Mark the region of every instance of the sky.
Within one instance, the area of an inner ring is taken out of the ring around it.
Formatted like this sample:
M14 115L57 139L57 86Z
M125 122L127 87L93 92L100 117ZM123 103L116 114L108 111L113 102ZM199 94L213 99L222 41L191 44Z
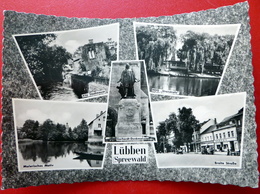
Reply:
M237 113L241 108L245 106L245 93L237 93L235 94L219 95L215 96L203 97L197 97L185 99L155 102L151 103L152 107L152 111L155 127L158 127L159 122L163 121L168 118L169 114L173 112L178 114L178 108L186 107L187 108L192 108L192 112L198 121L202 122L212 118L216 118L217 122L221 122L225 118L232 115Z
M24 123L27 119L37 120L41 125L46 119L50 119L56 123L64 124L68 123L69 126L73 128L79 125L82 119L85 119L89 123L96 118L96 114L100 114L101 111L106 111L107 107L106 103L101 103L79 102L60 102L40 100L34 100L14 99L13 101L15 121L17 127L22 127Z
M94 44L95 43L100 42L107 42L108 38L112 38L112 41L114 41L118 42L119 38L119 24L115 23L115 24L106 25L102 26L89 28L74 30L58 32L53 33L57 35L57 36L56 40L50 45L55 45L62 46L67 49L67 51L73 54L79 46L82 46L88 43L89 43L89 39L93 39Z

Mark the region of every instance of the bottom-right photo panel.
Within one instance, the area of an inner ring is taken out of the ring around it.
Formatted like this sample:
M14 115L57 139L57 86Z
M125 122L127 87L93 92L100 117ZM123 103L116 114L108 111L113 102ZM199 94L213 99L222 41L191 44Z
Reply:
M177 100L159 101L151 103L154 122L154 128L156 129L157 141L154 145L157 164L159 168L187 168L191 167L206 168L241 168L243 141L243 134L246 99L246 92L241 93L229 94L206 97L192 98Z

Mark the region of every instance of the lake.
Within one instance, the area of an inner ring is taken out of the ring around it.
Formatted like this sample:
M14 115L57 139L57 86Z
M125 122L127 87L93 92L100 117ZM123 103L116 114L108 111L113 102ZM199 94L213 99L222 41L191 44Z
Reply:
M159 89L167 91L171 91L178 92L178 95L191 96L202 96L215 95L219 82L220 78L207 78L187 77L177 77L161 75L149 75L148 73L148 79L150 90L151 91L154 89Z
M74 159L79 156L73 152L75 151L97 153L104 153L104 145L93 145L87 144L80 142L54 142L32 141L28 141L26 142L19 142L18 145L19 152L18 153L18 162L19 170L22 171L50 170L81 169L102 168L102 160L82 160Z

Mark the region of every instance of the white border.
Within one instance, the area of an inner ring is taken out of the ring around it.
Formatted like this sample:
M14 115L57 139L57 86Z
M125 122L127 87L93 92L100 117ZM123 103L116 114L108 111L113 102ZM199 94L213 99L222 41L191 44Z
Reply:
M174 24L166 24L152 23L138 22L134 21L133 24L134 35L135 45L136 59L139 60L138 51L137 39L136 30L136 25L139 24L143 25L144 26L148 25L159 26L167 26L172 27L176 26L180 27L184 26L187 27L187 26L191 27L191 28L196 26L197 27L199 26L203 28L203 27L207 27L211 28L218 26L218 27L225 26L237 26L237 30L235 34L233 35L235 36L231 47L225 64L224 67L221 77L219 81L218 86L214 95L210 95L208 96L213 96L218 94L225 72L229 63L230 58L232 54L234 46L236 42L239 30L240 30L241 24L229 24L211 25L192 25ZM148 91L152 94L157 95L169 96L182 97L203 97L201 96L190 96L171 94L161 94L155 93Z
M240 156L236 156L239 157L239 165L238 167L226 166L222 165L210 166L169 166L160 166L158 161L157 156L158 155L156 152L155 145L153 145L155 158L156 162L158 168L213 168L236 169L240 169L242 168L242 164L243 158L242 160L244 149L244 140L245 126L246 108L247 93L245 92L241 92L237 93L233 93L220 95L201 97L196 97L192 99L204 98L206 100L209 98L215 98L227 96L240 95L244 95L244 99L243 114L243 119L241 137L241 151ZM155 101L150 104L159 103L170 103L173 101L177 102L175 101L177 100L170 100L166 101ZM181 100L185 100L183 101L192 100L190 99L178 99ZM171 154L175 154L173 153L168 153Z
M16 34L12 35L12 36L22 58L28 72L32 81L39 96L41 100L44 100L39 90L31 72L27 63L22 53L18 43L15 38L15 37L22 36L38 35L45 34L61 34L67 32L79 31L90 30L98 28L104 28L109 26L113 26L117 27L117 47L118 45L117 52L117 62L119 59L119 42L120 24L118 23L114 23L110 24L98 26L86 28L77 29L69 30L57 31L41 32L37 33L21 34ZM99 95L87 97L88 98L83 98L75 100L65 100L68 101L75 102L79 101L83 101L87 99L96 98L102 96L107 96L108 94L109 93L105 93ZM51 101L60 101L58 100L48 100ZM110 66L110 70L111 72L111 68Z
M140 77L141 75L141 66L143 62L144 68L144 70L146 82L148 94L149 106L151 112L153 123L154 121L154 117L152 111L151 98L149 88L148 80L146 70L146 65L144 60L122 60L118 61L112 61L110 75L110 80L111 80L112 74L113 63L126 63L139 62L140 64ZM109 142L105 141L105 136L103 139L103 143L126 143L124 144L131 143L150 143L157 142L156 131L155 127L153 126L155 134L154 133L155 139L155 141L133 141L135 142L129 141L121 141ZM109 105L110 91L111 85L111 81L109 83L109 87L107 101L107 109ZM108 108L106 113L107 114L108 112ZM106 125L105 126L106 128Z
M87 168L78 167L72 168L74 167L68 168L56 168L48 167L40 169L30 168L27 170L21 168L21 162L19 158L18 136L17 132L16 117L15 111L16 113L15 105L15 101L37 101L40 103L42 102L51 104L54 103L59 103L67 105L76 103L78 106L79 104L78 102L54 101L45 101L33 99L26 99L12 98L13 115L14 121L15 136L16 146L17 163L18 171L21 172L40 171L62 170L86 170L103 169L105 161L105 158L107 150L107 144L103 142L101 143L105 144L104 146L104 150L102 162L101 167L85 167ZM84 105L90 104L94 104L99 105L103 104L104 105L106 104L106 106L103 107L105 108L107 107L107 104L107 103L99 103L87 102L83 102L81 102L86 104ZM106 124L106 119L105 122ZM105 127L105 125L103 126ZM105 130L105 128L103 129Z

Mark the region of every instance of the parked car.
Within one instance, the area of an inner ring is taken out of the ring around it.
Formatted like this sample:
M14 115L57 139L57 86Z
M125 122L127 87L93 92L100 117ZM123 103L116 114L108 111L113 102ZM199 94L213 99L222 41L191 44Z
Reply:
M211 147L207 147L209 148L203 148L201 152L203 154L213 155L214 153L214 149Z
M176 150L176 154L183 154L183 150L184 149L180 148Z

